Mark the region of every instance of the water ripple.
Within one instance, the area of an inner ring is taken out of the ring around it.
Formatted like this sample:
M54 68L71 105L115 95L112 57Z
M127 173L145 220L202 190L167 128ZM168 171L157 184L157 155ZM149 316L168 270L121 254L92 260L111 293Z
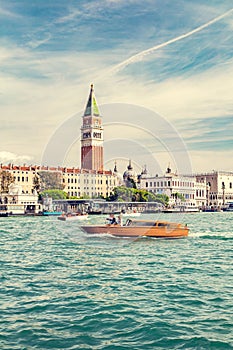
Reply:
M0 221L0 284L1 311L0 328L0 349L102 349L106 350L133 349L233 349L232 321L233 277L232 267L233 217L232 213L201 213L185 216L185 221L191 229L190 237L182 240L158 240L148 239L135 241L130 239L117 239L110 237L88 236L81 232L78 223L61 223L55 218L6 218ZM101 222L104 218L91 217L90 222Z

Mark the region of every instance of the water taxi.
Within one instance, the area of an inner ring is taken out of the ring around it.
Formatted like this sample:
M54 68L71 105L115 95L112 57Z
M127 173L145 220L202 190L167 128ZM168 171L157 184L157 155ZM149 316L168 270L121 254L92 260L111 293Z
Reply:
M88 218L88 214L86 212L85 214L81 213L65 213L57 217L58 220L65 221L75 221L86 220Z
M158 238L179 238L183 237L188 236L189 230L187 226L180 223L173 222L145 220L128 219L123 226L117 224L95 225L81 226L81 229L85 232L89 234L109 234L114 236L123 237L138 237L142 236Z

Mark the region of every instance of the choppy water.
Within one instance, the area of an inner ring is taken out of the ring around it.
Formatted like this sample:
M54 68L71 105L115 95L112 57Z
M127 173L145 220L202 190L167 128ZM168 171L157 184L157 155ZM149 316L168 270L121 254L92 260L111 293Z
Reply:
M0 349L156 349L233 349L233 335L232 330L233 316L233 274L232 270L233 240L233 213L200 213L196 214L185 214L181 219L192 229L188 238L176 240L141 239L137 240L107 237L89 236L80 231L78 222L61 222L54 218L38 217L0 218ZM105 220L100 217L91 217L90 222ZM167 214L165 219L174 220L174 216Z

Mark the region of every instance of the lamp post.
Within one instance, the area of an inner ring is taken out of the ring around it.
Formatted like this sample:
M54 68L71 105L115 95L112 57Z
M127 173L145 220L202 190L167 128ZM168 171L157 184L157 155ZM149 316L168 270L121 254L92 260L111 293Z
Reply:
M222 183L222 188L223 198L222 196L223 200L223 203L222 203L224 207L225 203L225 185L226 184Z
M209 197L210 185L211 184L207 183L206 188L206 205L208 208L209 204Z

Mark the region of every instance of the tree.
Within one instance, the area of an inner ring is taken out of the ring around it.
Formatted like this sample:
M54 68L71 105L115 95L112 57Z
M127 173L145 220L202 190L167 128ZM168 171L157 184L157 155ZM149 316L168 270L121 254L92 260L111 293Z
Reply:
M166 206L169 204L169 196L165 194L156 194L156 201L157 201L161 203Z
M44 198L49 197L53 199L67 199L67 193L61 190L55 189L52 189L48 190L44 190L44 191L40 193L40 197Z
M37 174L36 173L33 179L33 189L34 189L39 193L41 189L41 185L40 176Z
M149 192L143 189L139 190L140 189L131 188L123 186L118 186L120 187L115 187L112 194L109 194L111 195L105 199L108 201L115 201L140 202L158 202L164 204L162 205L167 205L169 201L169 197L167 195L163 194L155 194L151 192Z
M8 171L2 170L0 172L0 192L7 193L8 193L9 189L9 185L14 182L14 178L12 174Z
M40 187L41 191L53 189L63 190L64 186L62 183L62 174L59 172L40 171L39 170L38 174L40 178Z
M183 194L181 194L177 192L173 194L173 195L177 201L177 199L180 199L181 202L185 202L185 196L184 198Z
M125 182L126 186L126 187L136 189L137 187L134 179L128 176Z

